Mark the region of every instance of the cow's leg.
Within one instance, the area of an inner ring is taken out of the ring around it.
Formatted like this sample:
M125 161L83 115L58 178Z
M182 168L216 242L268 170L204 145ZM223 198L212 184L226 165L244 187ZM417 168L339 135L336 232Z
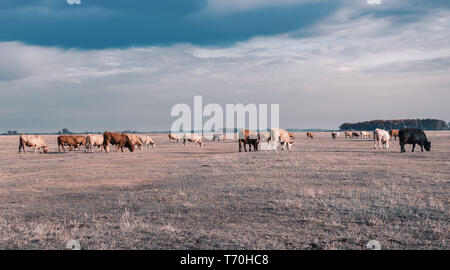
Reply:
M412 152L414 152L416 144L414 143L412 148Z

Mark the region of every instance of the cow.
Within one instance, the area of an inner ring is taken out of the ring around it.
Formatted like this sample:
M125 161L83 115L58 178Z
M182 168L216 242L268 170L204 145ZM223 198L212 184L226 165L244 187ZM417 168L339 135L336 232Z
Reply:
M48 149L47 145L42 136L38 135L29 135L21 134L19 138L19 146L18 151L19 149L19 155L21 151L21 148L26 155L26 151L25 146L32 147L34 147L35 151L34 151L36 155L38 150L38 149L42 149L43 153L48 153Z
M358 132L354 131L350 134L352 134L352 137L359 137L360 135L360 133Z
M132 144L132 145L137 146L138 146L139 150L143 150L143 145L140 140L139 135L133 134L125 134L130 140Z
M96 146L100 148L100 151L102 151L103 139L104 141L103 135L98 134L94 135L92 134L88 134L86 137L86 145L85 152L87 152L90 148L91 152L93 152L93 148Z
M389 132L389 133L392 139L393 137L395 141L399 135L399 130L397 129L391 129Z
M86 150L86 146L87 140L86 136L80 135L69 135L73 137L76 143L76 147L77 149L81 147L81 144Z
M218 140L216 141L223 141L224 139L223 134L213 134L213 136L212 140L214 141Z
M348 138L352 138L352 132L348 131L345 131L345 138L350 137Z
M117 153L120 147L121 151L122 153L123 151L123 146L127 147L132 153L134 150L134 144L133 144L128 136L124 134L108 132L104 132L103 137L103 145L102 145L105 150L105 152L109 153L109 144L115 145L117 146L116 151Z
M361 138L369 138L370 140L371 134L371 133L367 131L361 131L360 134Z
M179 135L174 133L169 133L168 138L169 136L169 141L174 141L176 140L177 142L181 139Z
M258 151L258 147L260 139L259 135L257 132L248 130L240 130L239 133L238 143L239 145L239 152L243 151L242 150L242 143L243 145L244 151L247 152L246 144L247 145L248 143L249 147L249 151L251 152L251 147L253 146L254 151Z
M150 146L151 144L154 149L156 146L156 145L150 136L142 135L138 135L140 142L144 145L146 149L148 149L149 144Z
M288 150L291 150L292 145L295 143L291 138L286 130L282 129L271 129L271 133L270 142L272 145L275 151L277 152L277 147L279 142L281 145L283 151L287 147Z
M389 148L389 144L390 136L388 131L381 129L376 128L373 134L374 142L374 148L376 151L377 147L377 143L380 149L382 149L382 145L383 143L383 148L387 150Z
M198 145L201 147L203 146L202 138L199 136L195 134L191 133L185 133L183 137L183 143L185 147L187 143L187 141L195 143L193 145L193 146Z
M307 139L308 138L314 139L314 135L315 136L313 132L307 132L306 137L307 135Z
M60 135L57 137L58 151L59 152L60 152L62 147L62 149L65 153L65 149L64 146L69 146L69 151L72 151L75 147L75 149L78 148L78 143L74 136L68 135Z
M405 144L411 144L413 145L412 150L413 153L417 143L421 148L422 153L424 147L426 151L431 151L431 143L427 138L425 134L422 130L413 128L405 128L403 129L402 129L398 132L399 136L399 140L401 148L401 153L406 152L405 148L404 147Z
M340 133L338 132L331 132L332 139L337 139L340 135Z

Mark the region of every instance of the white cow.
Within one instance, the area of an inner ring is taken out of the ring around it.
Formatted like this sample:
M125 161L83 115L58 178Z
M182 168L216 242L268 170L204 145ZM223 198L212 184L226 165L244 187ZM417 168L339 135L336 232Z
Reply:
M177 142L182 139L183 139L183 135L181 134L171 133L167 136L169 137L169 141L174 141L176 140Z
M361 138L369 138L371 137L371 133L367 131L360 131L360 134Z
M374 135L374 149L377 149L377 143L380 149L382 149L382 143L384 149L388 149L389 148L389 144L390 136L388 131L381 129L376 129L374 132L373 137Z
M337 139L340 135L340 133L338 132L332 132L331 135L332 135L332 139Z
M156 145L150 136L142 135L138 135L140 142L144 145L146 149L148 149L148 145L152 145L153 149L154 147L155 149Z
M278 142L279 143L280 143L282 147L282 151L283 150L287 147L288 150L291 150L292 144L294 144L294 142L289 135L289 134L286 130L282 129L271 129L270 143L272 144L274 150L277 151Z
M19 138L19 155L21 151L21 148L26 155L25 145L26 146L35 148L35 154L37 154L37 150L41 148L44 153L48 153L48 148L42 136L38 135L29 135L21 134Z
M222 141L224 140L223 135L224 134L213 134L212 140L214 141L218 140L216 141Z
M202 138L199 136L195 134L187 133L185 133L183 137L183 143L185 147L187 142L187 141L195 143L193 144L195 145L193 146L198 145L201 147L203 146Z
M87 152L90 148L91 152L93 152L93 148L96 146L100 148L100 151L102 151L103 139L103 135L101 134L88 134L86 137L86 145L85 152Z

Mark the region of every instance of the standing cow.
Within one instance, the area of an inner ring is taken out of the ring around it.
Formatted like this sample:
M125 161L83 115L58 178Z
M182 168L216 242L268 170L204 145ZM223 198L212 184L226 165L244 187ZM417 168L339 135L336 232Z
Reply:
M187 143L187 141L195 143L193 145L193 146L198 145L201 147L203 146L202 137L199 136L195 134L189 133L185 133L183 137L183 143L185 147Z
M348 131L345 131L345 138L350 137L348 138L352 138L352 132Z
M238 143L239 145L239 152L243 151L242 150L242 143L243 145L244 151L247 152L246 144L247 145L248 143L249 147L249 151L251 152L251 147L253 146L254 151L258 151L258 147L260 139L259 135L257 132L248 130L240 130L239 133Z
M86 137L86 145L85 152L89 151L87 150L91 150L91 152L93 152L93 148L96 146L100 148L100 151L102 151L103 139L104 141L103 135L97 134L88 134Z
M109 153L109 144L115 145L117 146L116 151L117 152L120 148L122 153L123 151L123 147L127 147L132 153L134 150L134 146L128 136L124 134L108 132L104 132L103 137L103 147L105 150L105 152Z
M387 150L389 148L389 144L390 136L388 131L381 129L376 129L374 132L373 136L374 138L374 148L376 151L378 145L380 149L384 148L385 149ZM382 146L383 144L383 147Z
M154 149L156 146L156 145L150 136L142 135L138 135L140 142L144 145L147 150L149 145L151 145Z
M47 153L48 152L48 148L42 136L38 135L29 135L21 134L19 138L19 155L21 151L21 148L26 155L26 151L25 146L32 147L34 147L35 151L34 151L36 155L39 149L42 149L43 153Z
M276 153L277 151L277 147L279 142L281 145L284 151L287 146L287 150L291 150L292 145L295 143L293 139L289 135L289 134L286 130L282 129L271 129L270 145L271 143Z
M413 128L404 128L406 129L401 129L399 132L399 138L401 150L402 153L406 151L404 147L405 144L411 144L413 145L412 150L413 153L417 143L421 148L422 153L424 147L426 151L431 151L431 143L427 138L424 132L421 130Z
M331 132L332 139L336 140L340 135L340 133L338 132Z
M306 137L307 135L307 139L308 138L314 139L314 135L315 136L313 132L307 132Z
M397 129L391 129L389 132L389 133L392 139L393 137L395 141L399 135L399 130Z

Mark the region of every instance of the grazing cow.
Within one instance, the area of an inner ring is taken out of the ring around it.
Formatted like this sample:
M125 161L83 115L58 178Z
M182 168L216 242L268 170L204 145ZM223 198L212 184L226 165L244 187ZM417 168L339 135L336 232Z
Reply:
M32 147L36 148L35 149L35 154L37 154L38 149L42 149L43 153L47 153L48 152L48 148L42 136L38 135L29 135L21 134L19 138L19 155L21 151L21 148L26 155L26 151L25 146Z
M271 129L271 134L270 141L275 151L277 152L277 147L279 142L281 145L283 151L287 147L288 150L291 150L292 145L295 143L293 139L289 136L289 134L286 130L282 129Z
M251 152L251 146L253 146L254 151L258 151L258 146L260 139L259 135L257 132L248 130L240 130L239 133L238 143L239 145L239 152L243 151L242 150L242 145L243 143L244 151L247 152L246 146L248 143L249 147L249 151Z
M146 149L148 149L149 144L150 146L151 144L154 149L156 146L156 145L150 136L142 135L138 135L140 142L144 145Z
M93 148L96 146L100 148L100 151L102 151L103 139L104 141L103 135L95 134L97 135L89 134L86 137L86 147L85 152L87 152L90 148L91 152L93 152Z
M75 147L75 149L78 148L78 143L74 136L68 135L59 135L57 138L58 148L58 152L60 152L61 148L65 153L65 149L64 146L69 146L69 151L72 151Z
M307 139L308 138L314 139L314 135L315 136L313 132L307 132L306 137L307 135Z
M87 139L86 136L82 135L71 135L69 136L73 137L76 143L76 147L77 149L81 147L81 144L85 150L86 148Z
M127 147L132 153L134 150L134 144L133 144L128 136L124 134L108 132L104 132L103 137L103 147L105 150L105 152L109 153L109 144L115 145L117 146L116 151L117 152L120 148L122 153L123 151L123 146Z
M213 136L212 140L214 141L218 140L216 141L222 141L224 137L223 138L223 134L213 134Z
M389 133L392 139L393 137L395 141L399 135L399 130L397 129L391 129L389 132Z
M345 131L345 138L350 137L348 138L352 138L352 132L348 131Z
M422 153L424 147L426 151L431 151L431 143L427 138L425 134L422 130L413 128L404 128L406 129L401 129L398 134L399 134L399 139L402 153L406 151L404 147L405 144L411 144L413 145L412 150L413 153L417 143L421 148Z
M187 141L195 143L193 145L193 146L198 145L201 147L203 146L202 138L199 136L195 134L191 133L185 133L183 137L183 143L185 147L187 143Z
M169 141L177 141L177 142L181 139L183 139L177 134L173 133L169 133L168 138L169 136Z
M382 145L383 143L383 148L387 150L389 148L389 144L390 136L388 131L382 129L378 129L378 128L374 131L373 135L374 139L374 148L376 151L377 147L377 143L380 149L382 149Z
M370 140L371 134L371 133L367 131L361 131L360 134L361 138L369 138Z
M340 133L338 132L333 132L331 133L332 139L337 139L340 135Z
M132 145L137 146L138 146L139 150L143 150L143 145L140 140L139 135L133 134L125 134L130 140L132 144Z
M359 137L360 135L360 133L355 131L353 132L352 133L352 137Z

